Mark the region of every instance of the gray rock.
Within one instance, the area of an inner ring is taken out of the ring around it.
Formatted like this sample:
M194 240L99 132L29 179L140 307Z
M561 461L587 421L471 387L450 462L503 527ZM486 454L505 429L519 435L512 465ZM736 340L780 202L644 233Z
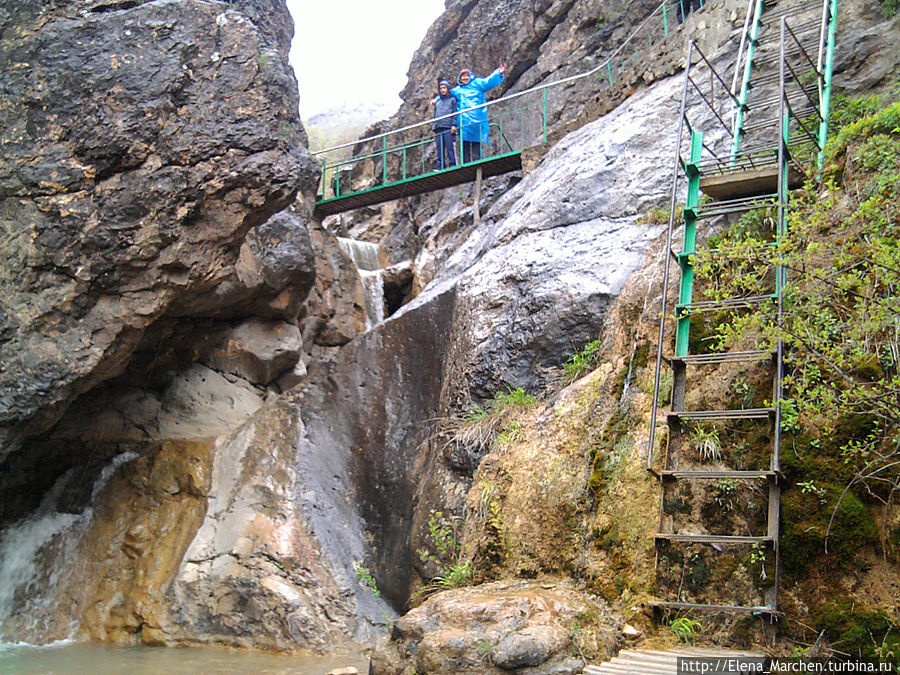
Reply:
M208 293L197 297L177 298L169 310L169 314L181 316L203 316L221 318L240 318L250 315L289 320L296 319L315 279L316 264L307 226L299 214L292 209L279 212L249 232L239 251L238 257L226 278Z
M251 319L240 324L224 337L223 343L209 353L203 360L206 365L217 370L232 374L257 384L267 385L287 370L292 369L299 359L302 348L302 340L299 328L288 323L258 319Z
M335 346L343 345L365 330L366 318L364 291L360 277L352 261L341 252L336 236L318 223L313 223L310 229L312 245L315 252L316 279L305 306L301 323L304 342L308 345Z
M537 666L547 661L551 653L558 650L566 641L558 632L546 627L535 627L507 635L500 639L490 655L491 659L496 666L508 670Z
M533 171L497 200L477 229L469 227L456 236L447 236L438 227L415 262L415 269L433 275L422 293L410 305L427 302L432 290L458 284L459 317L464 317L466 338L470 346L467 361L469 389L474 396L486 399L507 386L538 390L546 383L549 369L560 367L574 350L605 333L605 312L633 270L642 263L650 242L662 233L662 226L642 224L637 219L651 207L664 204L668 197L670 176L659 170L660 158L674 154L674 128L681 82L673 77L633 97L614 112L570 134L552 148ZM709 143L723 142L725 133L711 134Z

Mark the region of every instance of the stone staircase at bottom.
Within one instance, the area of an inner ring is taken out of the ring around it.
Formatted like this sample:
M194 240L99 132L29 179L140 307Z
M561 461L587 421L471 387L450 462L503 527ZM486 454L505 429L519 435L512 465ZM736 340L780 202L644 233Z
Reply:
M597 665L588 665L583 670L583 675L677 675L678 671L677 665L679 657L719 659L757 659L761 661L765 658L765 654L757 652L714 649L685 648L674 650L624 650L611 660ZM737 670L729 671L723 668L712 672L742 672Z

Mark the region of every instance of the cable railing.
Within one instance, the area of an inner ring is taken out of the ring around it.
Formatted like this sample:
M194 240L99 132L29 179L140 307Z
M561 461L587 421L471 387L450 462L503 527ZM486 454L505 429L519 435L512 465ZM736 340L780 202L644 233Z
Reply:
M665 0L656 6L604 61L590 70L511 94L447 115L426 120L311 153L321 160L321 176L317 200L322 202L405 182L457 168L465 164L476 164L516 153L547 140L548 128L566 102L565 86L586 78L595 78L600 91L614 85L622 75L640 65L646 58L647 50L657 47L682 20L682 0ZM481 109L487 109L488 143L480 145L480 151L465 157L462 138L464 129L459 129L454 142L456 163L437 162L437 148L431 127L435 121L451 119Z

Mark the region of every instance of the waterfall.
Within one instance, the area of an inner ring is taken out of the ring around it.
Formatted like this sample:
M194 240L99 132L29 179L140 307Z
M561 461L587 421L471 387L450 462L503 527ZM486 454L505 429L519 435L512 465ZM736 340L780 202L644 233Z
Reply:
M384 320L384 288L381 255L381 249L379 245L353 239L338 237L338 242L341 249L355 264L363 286L366 312L366 331Z
M26 598L31 606L51 601L48 592L53 589L66 564L71 564L70 552L74 549L93 517L93 504L110 478L122 464L137 457L137 453L127 452L117 456L104 467L92 487L90 504L79 514L58 512L59 500L76 470L72 468L58 479L34 513L5 529L0 535L0 629L16 609L16 595ZM46 564L49 557L53 564Z

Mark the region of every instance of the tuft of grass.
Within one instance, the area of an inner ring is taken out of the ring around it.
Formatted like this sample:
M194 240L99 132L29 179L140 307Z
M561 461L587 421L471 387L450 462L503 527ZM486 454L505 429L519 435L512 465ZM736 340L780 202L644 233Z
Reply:
M534 396L526 393L522 387L515 388L517 389L508 388L506 392L501 392L495 395L490 404L491 410L495 411L506 408L523 407L529 407L537 403L538 399Z
M703 629L701 622L683 616L674 619L669 625L670 630L678 639L687 644L695 644L698 633Z
M722 450L718 429L713 428L707 429L700 426L695 426L690 433L690 442L697 451L702 461L715 461L720 459Z
M472 563L469 561L452 565L447 568L444 574L440 575L431 582L441 589L452 589L463 585L471 579L473 571Z
M602 343L599 338L587 343L582 349L576 351L563 365L567 382L571 383L588 371L593 369L599 364L601 353Z

